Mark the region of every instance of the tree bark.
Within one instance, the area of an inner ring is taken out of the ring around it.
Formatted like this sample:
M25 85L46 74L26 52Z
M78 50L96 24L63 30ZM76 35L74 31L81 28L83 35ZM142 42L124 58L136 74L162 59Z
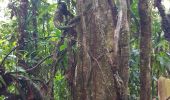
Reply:
M17 17L19 22L19 26L18 28L19 34L17 44L18 45L17 52L18 62L18 66L21 66L25 69L29 68L28 67L26 63L25 62L22 57L23 57L24 53L24 49L25 51L27 46L25 42L28 37L28 32L26 31L27 29L27 23L28 7L29 3L28 0L20 0L20 5Z
M150 100L151 94L151 77L150 73L151 69L150 67L151 55L151 19L150 15L151 17L149 10L150 10L149 7L149 0L139 0L138 6L139 8L140 24L141 28L140 29L141 33L140 46L140 51L141 49L140 54L140 100Z
M129 31L129 22L130 16L128 15L130 12L128 14L128 7L130 4L129 0L123 1L125 0L120 0L120 4L123 14L122 23L123 21L120 33L119 46L119 72L124 84L123 94L124 93L122 96L123 100L128 100L128 88L129 72L129 36L130 38Z
M116 12L114 9L114 5L113 0L77 0L77 5L78 15L80 15L80 19L81 19L80 23L77 28L78 28L78 51L78 63L75 70L75 81L74 83L76 91L74 100L121 100L119 96L119 91L120 87L116 85L118 80L119 82L119 75L115 73L118 71L118 48L119 30L115 31L116 27Z
M37 44L38 40L37 42L38 37L38 33L37 20L37 9L38 11L37 6L38 5L37 1L33 0L31 0L32 6L32 14L33 18L32 19L32 23L33 29L32 38L35 39L34 44L34 48L33 46L34 50L37 50L38 46ZM34 54L33 56L35 56Z

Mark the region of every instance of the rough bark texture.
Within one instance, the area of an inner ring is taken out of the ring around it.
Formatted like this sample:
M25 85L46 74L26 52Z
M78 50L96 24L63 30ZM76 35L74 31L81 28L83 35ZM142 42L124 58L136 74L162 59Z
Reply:
M123 94L124 93L122 96L123 96L123 100L128 100L128 88L129 72L129 36L130 38L129 33L129 17L131 17L127 15L130 14L126 11L128 11L129 0L123 1L125 0L120 0L120 4L123 14L122 23L123 21L120 33L119 46L119 72L124 84Z
M150 73L151 69L150 67L151 53L151 19L149 11L149 0L139 0L138 8L139 7L140 22L141 30L140 28L141 33L140 48L141 52L140 50L140 82L141 86L139 87L141 87L140 92L140 100L150 100L151 94L151 77Z
M37 21L37 2L34 1L36 0L31 0L32 6L32 14L33 18L32 19L33 31L32 36L34 40L35 38L34 49L37 50L37 44L38 40L37 42L38 34ZM34 54L33 56L35 56Z
M114 16L116 16L116 12L114 12L112 0L77 0L77 5L78 15L80 15L81 19L80 23L78 26L78 46L79 50L78 55L78 63L76 67L75 74L75 80L74 84L76 88L76 91L74 100L120 100L117 95L117 91L118 89L115 82L113 74L116 72L117 68L117 60L116 62L118 47L118 35L115 31L116 19Z
M27 22L28 8L28 4L29 4L28 0L20 0L20 5L18 13L18 14L17 18L18 16L19 25L18 29L19 33L17 45L18 45L17 52L18 62L18 66L21 66L26 69L27 67L28 69L28 67L25 62L22 58L22 55L24 55L24 49L25 51L27 46L25 42L28 37L28 34L26 30L27 30Z
M76 29L73 28L69 30L67 34L68 34L67 48L68 62L68 68L66 72L66 78L71 92L72 100L75 100L75 87L74 83L75 69L77 62L76 47L75 49L76 45L76 41L77 37Z

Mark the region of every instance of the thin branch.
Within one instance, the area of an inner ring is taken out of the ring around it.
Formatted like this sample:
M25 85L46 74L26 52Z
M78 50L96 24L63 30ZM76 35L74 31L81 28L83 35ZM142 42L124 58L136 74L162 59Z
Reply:
M32 41L36 41L38 39L46 39L56 37L58 36L46 36L48 37L43 37L31 39L27 41L23 42L26 43L28 43Z
M0 64L0 66L2 66L7 58L13 51L17 49L18 46L15 46L3 59ZM34 41L38 39L45 39L55 37L57 36L49 36L47 37L37 38L29 40L30 41L26 41L23 43L28 43L32 41Z
M17 50L15 49L19 46L15 46L4 58L1 62L0 66L2 66L9 55L15 50Z
M54 55L50 55L41 60L38 64L33 67L29 69L26 69L26 72L29 72L33 70L39 66L45 61L49 58L50 58Z
M76 26L76 24L72 24L72 25L60 26L56 26L56 28L58 28L60 30L65 30L70 29Z
M55 70L54 72L56 72L56 69L56 67L55 67L57 63L59 63L62 59L62 58L67 51L67 49L66 49L62 51L61 54L57 60L54 60L52 67L55 68L54 70ZM56 76L52 75L51 76L49 80L48 80L47 84L49 84L51 80ZM54 74L56 73L52 73ZM55 55L54 54L54 56L55 56Z

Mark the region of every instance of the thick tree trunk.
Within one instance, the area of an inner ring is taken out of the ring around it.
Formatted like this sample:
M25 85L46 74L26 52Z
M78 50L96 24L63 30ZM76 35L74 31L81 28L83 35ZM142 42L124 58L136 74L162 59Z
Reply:
M119 79L120 79L118 74L116 74L118 67L117 59L118 57L118 48L119 30L115 31L116 19L116 13L113 6L114 6L113 2L112 1L114 0L77 0L77 9L81 19L80 24L78 27L78 46L79 50L78 55L78 63L75 70L75 81L74 83L76 91L74 100L122 100L117 96L119 95L120 87L118 83Z
M141 92L140 96L140 100L150 100L151 94L151 77L150 73L151 67L150 69L151 53L151 19L150 15L151 16L149 12L150 8L149 10L149 0L139 0L139 6L138 4L139 8L140 22L141 30L140 28L141 33L140 48L141 52L140 50L140 83L141 85L140 94Z
M125 94L121 95L123 96L123 100L128 100L128 88L129 72L129 36L130 38L129 31L129 17L131 16L128 16L128 12L129 0L123 1L125 0L120 0L120 4L123 14L122 23L123 21L120 33L119 46L119 72L122 79L124 83L124 87L123 92Z

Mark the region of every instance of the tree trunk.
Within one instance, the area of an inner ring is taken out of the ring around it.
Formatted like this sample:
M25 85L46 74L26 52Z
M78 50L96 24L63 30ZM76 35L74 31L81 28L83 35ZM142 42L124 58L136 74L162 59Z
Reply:
M27 29L27 21L28 7L29 3L28 0L20 0L20 6L17 17L19 22L19 26L18 29L19 33L17 45L18 45L17 52L18 62L18 66L21 66L26 69L28 68L27 64L25 62L22 57L23 57L24 53L24 49L25 51L27 46L26 44L26 42L25 44L27 37L28 39L28 32L26 31Z
M129 0L123 1L125 0L120 0L120 4L123 14L122 23L123 21L120 33L119 46L119 72L124 84L123 94L124 93L122 96L123 100L128 100L128 88L129 72L129 36L130 38L129 31L129 21L130 17L129 19L130 16L128 15L130 12L128 14L127 10L128 12L128 6L130 5Z
M115 8L114 10L114 5L113 0L77 0L77 4L78 16L79 14L81 19L80 23L77 28L78 28L78 59L78 63L75 70L75 81L74 83L76 91L74 100L122 100L120 96L121 86L121 82L118 72L117 74L118 68L118 47L119 31L119 27L116 31L116 18L117 14ZM121 26L118 23L117 26Z
M141 30L140 28L141 33L140 48L141 52L140 50L140 85L141 83L140 90L140 100L150 100L151 94L151 77L150 73L151 67L150 69L151 53L151 19L150 15L151 16L149 12L150 8L149 10L149 0L139 0L139 5L138 3L139 9L140 22Z
M33 16L32 20L32 24L33 28L32 38L35 39L33 47L35 51L36 49L37 51L38 46L37 48L38 45L37 44L38 40L37 42L38 38L38 33L37 20L37 9L38 11L37 6L38 5L37 1L33 0L31 0L32 6L32 16ZM33 55L33 57L35 56L37 55Z

